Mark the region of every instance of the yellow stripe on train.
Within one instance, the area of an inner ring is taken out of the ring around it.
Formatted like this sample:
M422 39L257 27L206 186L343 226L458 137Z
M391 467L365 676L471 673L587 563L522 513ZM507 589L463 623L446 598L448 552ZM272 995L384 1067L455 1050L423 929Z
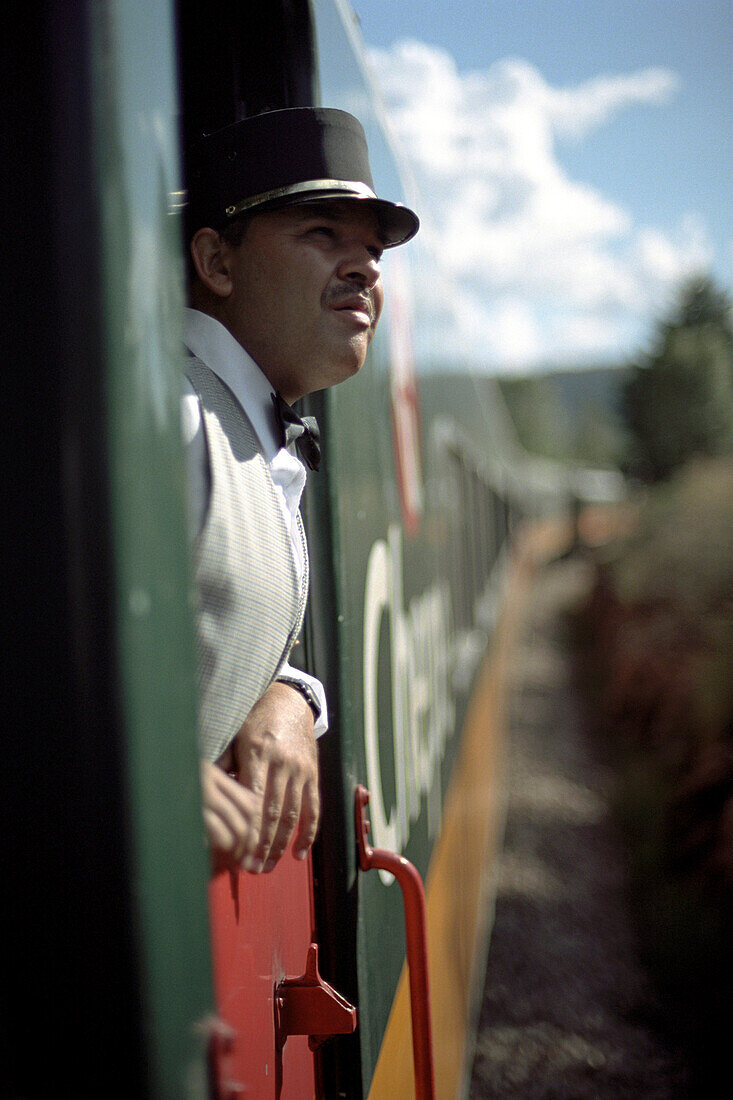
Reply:
M551 524L529 531L515 552L504 609L477 680L462 733L462 747L447 794L440 837L434 851L426 883L428 939L436 1093L439 1100L460 1096L470 1067L466 1063L472 1052L466 1040L474 1033L473 1013L478 1010L490 921L493 914L494 877L503 821L504 800L501 770L509 677L509 661L515 649L531 575L538 561L559 550L568 534ZM407 1100L415 1096L408 973L404 964L367 1100Z

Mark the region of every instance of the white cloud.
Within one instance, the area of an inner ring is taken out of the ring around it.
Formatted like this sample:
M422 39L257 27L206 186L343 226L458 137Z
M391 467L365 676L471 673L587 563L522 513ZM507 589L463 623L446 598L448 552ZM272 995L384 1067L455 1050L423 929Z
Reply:
M639 264L649 277L663 284L678 282L685 274L695 270L704 270L712 261L712 250L706 236L705 228L697 215L687 215L683 220L676 235L672 238L650 228L642 228L638 234L636 248Z
M668 70L660 68L650 68L632 74L612 76L603 76L587 82L574 89L548 90L548 111L558 134L566 134L572 137L582 137L593 127L603 124L618 110L637 103L664 104L677 89L679 82L675 74Z
M543 351L543 340L532 311L524 300L520 298L505 297L494 303L488 315L486 329L491 335L491 342L494 358L506 368L522 367L526 363L534 360Z
M466 340L473 354L478 354L478 333L483 356L502 366L554 357L617 353L619 333L629 333L669 286L685 273L700 268L711 255L703 224L689 218L672 238L653 228L635 225L631 212L594 188L568 175L557 153L558 144L570 139L578 141L619 114L640 104L665 104L678 88L675 73L655 67L628 74L600 76L569 88L552 88L535 67L525 60L504 59L485 69L461 74L449 52L417 41L404 41L387 50L372 50L369 55L393 127L409 159L420 190L425 242L436 252L453 282L451 298L456 336Z

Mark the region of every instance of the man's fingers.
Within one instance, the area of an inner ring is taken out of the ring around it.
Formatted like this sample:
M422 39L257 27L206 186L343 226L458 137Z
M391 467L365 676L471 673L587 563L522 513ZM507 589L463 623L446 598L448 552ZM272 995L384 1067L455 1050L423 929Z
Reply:
M237 733L234 744L238 783L250 792L257 806L256 813L250 816L251 832L242 850L242 867L253 872L272 869L285 851L299 822L300 849L306 854L312 843L318 823L318 759L313 733L313 712L302 696L288 684L273 683L254 706ZM305 820L301 820L304 787L308 789Z
M293 853L296 859L305 859L316 837L320 814L320 801L317 781L307 781L303 788L301 804L300 821L293 848Z
M248 862L253 856L258 837L260 810L258 801L254 796L214 764L203 761L201 771L204 820L210 844L214 850L226 855L232 862Z
M236 783L237 787L249 801L251 808L249 817L250 829L238 855L242 869L256 873L261 871L264 860L259 854L262 839L264 803L268 770L265 763L257 753L240 754L238 761L238 777Z
M291 813L291 798L286 796L289 790L286 770L280 767L270 769L262 806L261 828L257 850L257 859L263 864L260 869L271 870L267 860L274 856L275 863L282 852L271 852L274 842L280 835L283 825L283 816Z
M282 804L278 827L270 847L268 856L263 870L268 871L272 870L285 851L287 847L300 818L301 806L301 784L291 781L287 786Z
M234 832L219 815L209 808L204 807L203 814L209 845L218 852L227 853L233 853L237 843L237 838Z

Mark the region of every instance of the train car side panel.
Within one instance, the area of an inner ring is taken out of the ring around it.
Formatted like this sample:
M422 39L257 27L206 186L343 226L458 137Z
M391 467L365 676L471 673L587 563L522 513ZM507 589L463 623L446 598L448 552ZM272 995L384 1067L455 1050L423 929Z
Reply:
M202 1089L204 1036L195 1027L212 1009L205 885L207 871L198 782L191 606L180 438L180 332L182 297L178 210L180 205L175 50L171 4L165 0L90 5L93 59L95 147L102 247L102 315L105 337L104 377L116 591L115 609L120 685L124 711L132 844L151 1053L151 1091L155 1096L175 1096Z
M506 543L482 517L488 518L503 486L480 467L488 428L478 412L479 431L465 441L445 412L457 403L436 390L416 355L411 324L413 287L431 270L432 261L419 237L403 250L383 256L386 309L361 374L323 396L332 532L325 554L333 559L339 667L338 728L342 768L341 805L326 800L326 815L339 817L344 834L351 834L354 785L362 782L371 790L372 843L405 854L429 880L433 950L446 925L459 958L448 977L437 952L433 1000L435 1018L446 1021L459 1003L458 1027L445 1032L449 1048L447 1078L459 1088L468 1024L472 964L481 929L478 866L485 852L490 828L496 829L495 777L497 744L487 728L485 739L464 724L481 655L493 629ZM353 847L348 845L339 872L344 912L355 902L361 1087L384 1096L410 1094L385 1091L374 1073L392 1061L398 1047L409 1055L409 1035L398 992L405 954L403 906L399 888L385 873L357 875ZM315 4L322 103L353 111L364 122L377 188L397 199L403 196L400 173L360 60L347 6L323 0ZM481 794L464 784L476 776L474 753L482 753L488 780ZM467 797L480 807L468 828L460 813ZM382 1047L385 1033L394 1035L394 1046Z
M3 69L12 101L3 113L12 152L4 159L11 186L5 240L16 242L7 259L16 274L5 402L16 440L13 469L4 472L11 524L19 543L9 579L14 601L11 645L18 713L3 744L3 810L13 809L5 837L9 837L10 928L2 937L5 971L21 971L21 981L3 982L2 1047L3 1096L103 1095L114 1088L132 1097L202 1097L206 1088L205 1044L195 1025L212 1007L205 887L206 872L197 767L193 658L178 414L181 256L171 194L178 189L176 104L170 5L166 1L80 4L30 0L20 13L10 11L3 43Z
M490 925L493 910L494 870L503 827L504 807L501 776L505 727L506 685L532 566L531 555L517 553L507 585L505 604L490 647L478 675L462 731L460 755L446 796L440 837L434 849L426 882L429 965L436 994L432 999L436 1089L439 1097L462 1097L470 1071L478 1000L481 991ZM415 1095L412 1057L406 1038L410 1033L410 1011L407 967L402 972L369 1094L369 1100Z

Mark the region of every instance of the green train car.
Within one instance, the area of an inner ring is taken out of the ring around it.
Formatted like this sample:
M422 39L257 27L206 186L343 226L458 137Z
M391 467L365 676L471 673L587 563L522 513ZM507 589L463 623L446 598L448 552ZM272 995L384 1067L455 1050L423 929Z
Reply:
M332 727L321 743L323 821L313 860L295 877L210 876L203 835L197 765L191 587L179 423L179 339L183 293L180 209L186 194L182 151L192 136L261 110L320 103L353 111L364 124L379 192L411 203L362 62L354 16L341 0L179 0L29 0L12 8L2 46L5 81L3 197L7 268L4 484L6 511L6 718L0 773L5 879L0 1072L2 1095L18 1100L61 1094L166 1098L451 1098L465 1095L491 912L491 859L500 831L502 701L524 567L511 540L520 515L558 497L554 473L532 467L515 447L499 399L488 383L431 375L414 294L435 264L420 238L383 263L387 305L366 365L356 379L309 400L326 440L324 471L309 480L305 510L313 561L309 613L298 658L327 685ZM360 870L354 802L361 786L369 790L370 844L404 857L425 881L430 998L411 989L402 891L388 869ZM304 1021L289 990L315 974L314 942L328 1005ZM433 1038L416 1083L411 1038L415 1011Z

